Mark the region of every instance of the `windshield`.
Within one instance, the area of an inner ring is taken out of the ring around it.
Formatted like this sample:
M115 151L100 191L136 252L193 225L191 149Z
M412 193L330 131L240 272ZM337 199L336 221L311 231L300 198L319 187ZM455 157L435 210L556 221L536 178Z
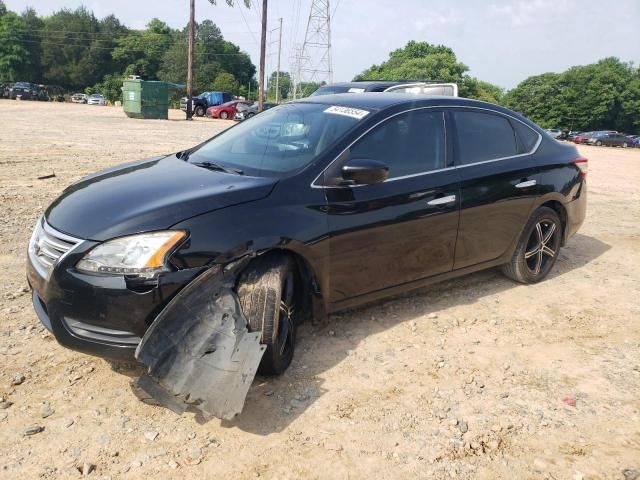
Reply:
M333 94L344 93L360 93L366 90L363 88L353 88L349 86L327 85L329 86L324 86L319 88L309 96L316 96Z
M245 122L243 122L215 137L191 153L188 161L195 164L208 162L243 171L248 175L263 176L279 176L285 173L303 168L334 143L368 114L367 110L310 103L290 103L270 109Z
M31 86L31 84L26 82L17 82L15 85L15 87L22 88L30 88Z

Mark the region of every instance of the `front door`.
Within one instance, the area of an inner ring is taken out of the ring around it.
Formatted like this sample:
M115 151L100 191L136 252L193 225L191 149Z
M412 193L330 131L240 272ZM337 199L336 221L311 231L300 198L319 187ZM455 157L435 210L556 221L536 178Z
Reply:
M338 162L359 158L377 160L389 166L389 178L381 184L342 186L325 189L330 236L329 245L329 267L330 275L329 302L333 303L452 270L459 212L459 186L456 170L447 163L449 159L443 112L432 109L419 109L393 116L367 133L344 153Z

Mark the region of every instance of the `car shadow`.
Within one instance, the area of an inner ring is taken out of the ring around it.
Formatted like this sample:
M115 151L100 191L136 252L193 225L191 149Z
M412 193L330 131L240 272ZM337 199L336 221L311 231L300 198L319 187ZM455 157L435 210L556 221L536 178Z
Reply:
M489 269L415 290L356 308L330 315L325 321L317 323L307 322L299 326L295 357L291 365L285 373L277 377L256 377L247 395L243 412L232 420L207 419L192 409L196 421L201 424L218 420L223 428L236 428L262 436L282 431L310 408L326 391L322 374L344 361L348 356L356 354L359 345L366 339L401 324L406 323L439 311L444 300L448 305L473 304L484 297L496 294L512 288L528 288L506 278L498 269ZM595 260L611 248L608 244L588 235L576 234L561 252L557 262L546 281L552 281ZM141 373L140 367L115 363L111 367L119 373L134 377ZM368 381L370 370L355 373L354 384ZM141 398L132 381L132 391Z
M323 374L357 352L358 346L367 338L406 322L438 312L440 301L445 293L449 304L472 304L485 297L513 288L527 288L504 277L498 269L490 269L423 288L361 307L330 315L326 322L319 324L306 323L299 327L295 358L288 370L279 377L256 377L247 396L243 412L232 421L221 421L221 427L234 428L260 435L267 435L284 430L308 409L325 393ZM596 259L609 250L611 246L591 236L576 234L562 251L554 268L546 281L551 281L567 273L580 268ZM355 373L358 382L366 381L373 373L369 370ZM207 420L195 417L199 423Z

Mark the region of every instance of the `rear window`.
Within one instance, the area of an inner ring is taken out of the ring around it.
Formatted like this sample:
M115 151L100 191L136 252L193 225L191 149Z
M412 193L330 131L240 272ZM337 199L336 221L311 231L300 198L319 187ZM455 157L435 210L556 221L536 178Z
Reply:
M465 111L457 111L453 113L457 134L457 155L460 166L489 160L493 160L516 155L518 151L514 131L509 121L506 117L493 114Z

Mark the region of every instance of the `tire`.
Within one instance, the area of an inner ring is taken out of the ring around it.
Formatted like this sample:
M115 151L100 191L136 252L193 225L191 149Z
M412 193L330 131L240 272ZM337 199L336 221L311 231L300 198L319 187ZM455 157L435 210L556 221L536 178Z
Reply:
M598 141L594 144L597 146L602 146L602 142L600 141Z
M294 354L296 326L297 322L296 294L297 276L294 262L290 257L283 255L272 255L263 259L258 259L254 264L250 265L240 278L237 291L243 313L249 322L249 331L262 331L261 343L267 347L257 372L262 375L277 375L283 373L291 363Z
M246 118L248 119L253 117L254 115L255 117L255 113L251 113L247 114Z
M204 116L205 112L205 111L204 107L199 105L200 106L196 106L194 110L194 114L198 117L200 117Z
M219 114L219 118L225 120L228 118L228 113L225 111L223 111Z
M505 275L515 281L526 284L538 283L546 277L555 263L559 254L560 246L563 233L561 221L556 211L547 207L541 207L535 211L528 221L522 233L510 262L502 266L502 270Z
M629 145L625 142L624 143L623 141L622 148L627 148L628 146Z

